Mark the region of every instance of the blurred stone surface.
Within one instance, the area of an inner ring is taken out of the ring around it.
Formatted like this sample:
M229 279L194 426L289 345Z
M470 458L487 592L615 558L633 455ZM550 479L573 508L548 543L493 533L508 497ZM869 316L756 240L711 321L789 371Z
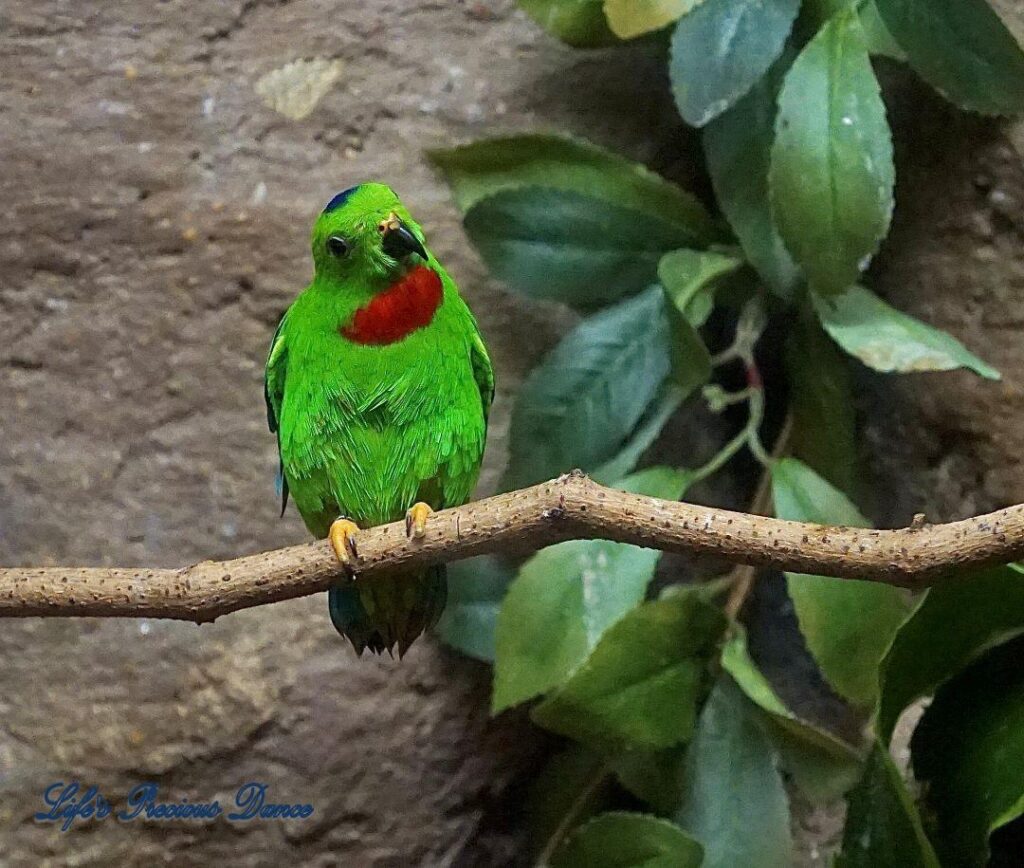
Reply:
M663 62L648 49L588 53L557 46L505 0L439 3L416 0L87 3L8 0L0 16L0 563L175 564L247 552L306 539L295 513L277 519L274 444L265 427L261 381L264 355L278 315L309 278L308 229L320 207L337 190L370 178L389 181L414 211L475 309L496 363L500 383L482 489L492 488L502 467L510 397L524 374L570 319L556 308L519 302L493 282L468 247L446 189L423 158L423 150L505 130L542 129L577 132L683 178L695 173L666 93ZM517 807L544 747L518 717L487 718L488 670L423 640L404 663L356 659L328 625L325 601L316 597L240 613L205 627L162 622L36 621L2 624L0 652L0 865L305 864L321 866L506 865L523 853ZM877 270L878 286L893 303L954 332L1007 375L998 386L957 374L905 378L862 377L866 451L875 452L881 517L903 521L922 509L937 520L1024 499L1021 431L1024 299L1024 132L958 117L936 101L925 102L920 122L904 111L897 227ZM245 780L266 781L274 798L315 804L314 820L281 824L89 823L65 834L32 821L46 783L74 778L95 783L116 802L139 780L158 781L165 798L227 801ZM267 108L253 88L260 77L298 58L340 59L342 78L304 121L291 121ZM801 847L812 865L821 850L812 835Z
M861 372L859 390L865 424L863 447L875 471L869 507L881 526L908 524L915 513L924 512L932 522L962 518L1024 501L1024 339L1024 122L1003 123L959 113L907 75L889 76L887 94L897 149L897 205L893 229L874 270L873 287L895 307L952 333L1004 375L1000 382L990 382L963 371L896 377Z
M179 564L301 541L307 534L293 511L277 519L273 436L266 432L261 379L266 349L280 313L311 276L308 228L332 193L366 179L390 182L417 216L478 315L500 375L483 489L492 488L503 463L510 393L569 319L561 310L520 303L490 280L466 243L446 187L425 161L423 150L517 129L571 130L650 162L677 130L657 59L640 49L607 56L571 52L548 38L507 0L479 2L185 2L79 4L12 0L0 8L0 349L0 563ZM425 640L402 662L356 659L328 624L325 599L315 598L242 613L205 627L161 622L37 621L3 625L0 648L0 864L288 864L373 866L509 864L522 850L521 827L514 820L523 784L541 759L541 740L516 717L488 718L489 671ZM79 824L67 834L31 821L46 783L74 778L95 783L117 802L139 780L157 781L165 797L229 801L240 783L260 779L280 800L313 802L317 813L307 822ZM266 107L254 86L262 76L299 58L339 59L342 77L304 121L292 121Z

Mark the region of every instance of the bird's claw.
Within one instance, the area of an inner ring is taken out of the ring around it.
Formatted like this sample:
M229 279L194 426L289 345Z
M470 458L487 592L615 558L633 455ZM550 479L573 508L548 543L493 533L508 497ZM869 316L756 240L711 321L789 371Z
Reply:
M345 570L350 576L354 574L356 562L359 556L355 539L360 529L355 523L347 519L340 518L333 522L329 531L329 540L337 558Z
M434 511L430 506L423 502L416 502L406 513L405 522L406 534L409 539L421 539L425 535L427 519Z

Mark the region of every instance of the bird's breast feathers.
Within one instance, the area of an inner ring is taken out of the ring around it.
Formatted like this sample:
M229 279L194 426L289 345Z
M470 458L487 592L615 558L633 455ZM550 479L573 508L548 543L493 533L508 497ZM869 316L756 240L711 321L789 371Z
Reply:
M351 342L364 345L385 345L397 342L412 333L430 324L443 300L443 285L440 277L432 268L418 265L385 290L377 294L364 306L356 310L349 322L339 327L341 336Z

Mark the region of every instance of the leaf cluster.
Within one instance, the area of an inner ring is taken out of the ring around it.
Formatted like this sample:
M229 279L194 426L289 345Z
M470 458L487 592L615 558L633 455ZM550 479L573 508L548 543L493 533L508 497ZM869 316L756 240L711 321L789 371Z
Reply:
M668 73L679 114L699 129L715 207L648 169L576 138L539 134L495 138L431 154L463 211L466 233L492 272L517 293L575 308L579 322L529 375L513 407L505 488L520 488L577 467L607 484L654 497L677 499L746 448L761 463L776 516L817 523L867 526L858 507L857 433L850 373L857 364L884 375L963 369L992 380L1000 374L949 334L894 309L865 286L864 272L887 235L895 204L894 150L873 56L900 60L962 109L991 114L1024 114L1024 52L996 11L983 0L519 0L523 9L552 34L576 47L597 47L669 35ZM556 866L788 866L793 862L787 783L815 802L848 795L848 818L838 866L985 865L992 838L1024 813L1024 686L1017 661L1024 635L1024 577L1011 565L947 583L915 598L885 585L803 575L785 577L801 632L825 680L866 722L862 740L851 744L790 708L748 652L743 626L723 599L736 578L651 592L660 553L606 541L572 541L549 547L519 565L491 556L453 566L452 599L437 630L453 647L494 664L494 712L529 701L535 723L570 740L535 795L540 861ZM714 412L744 404L747 420L710 460L636 469L670 420L700 400ZM915 801L887 750L903 711L926 695L935 697L912 738L912 770L927 786ZM784 384L763 383L754 348L773 322L785 333ZM760 440L769 399L790 420L781 458L770 456ZM646 812L602 811L624 790L646 805ZM747 388L726 391L729 367L741 366ZM719 343L722 322L732 326L732 343Z

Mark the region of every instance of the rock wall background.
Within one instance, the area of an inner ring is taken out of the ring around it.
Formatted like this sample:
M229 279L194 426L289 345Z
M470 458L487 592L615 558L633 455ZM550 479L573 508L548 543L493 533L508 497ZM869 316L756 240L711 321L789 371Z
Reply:
M517 383L568 320L562 312L518 301L492 282L466 243L446 189L423 159L423 150L505 130L542 129L577 132L681 177L691 173L683 134L670 109L661 62L643 49L582 54L556 45L505 0L439 3L414 0L97 3L8 0L0 16L0 563L176 564L301 541L306 535L295 513L276 518L274 440L265 429L261 380L265 350L281 310L310 277L307 230L324 202L336 191L368 178L391 182L418 216L479 317L500 376L483 489L492 487L502 466L509 405ZM232 615L212 625L85 620L6 623L0 633L0 857L2 865L205 864L217 858L263 865L508 865L523 843L516 806L546 748L515 716L487 719L487 669L424 641L404 663L355 659L329 626L324 599L312 598ZM1024 282L1024 132L958 117L910 83L894 96L903 153L897 229L878 269L878 284L898 306L956 332L1007 375L998 387L955 374L890 380L864 375L865 444L885 485L880 517L903 521L921 508L938 520L1024 500L1022 449ZM262 779L280 799L314 802L315 820L300 824L87 824L67 834L31 822L45 784L70 777L91 781L117 800L138 780L156 780L167 798L229 799L243 780ZM297 58L339 58L342 77L305 121L291 121L265 107L253 88L259 77Z

